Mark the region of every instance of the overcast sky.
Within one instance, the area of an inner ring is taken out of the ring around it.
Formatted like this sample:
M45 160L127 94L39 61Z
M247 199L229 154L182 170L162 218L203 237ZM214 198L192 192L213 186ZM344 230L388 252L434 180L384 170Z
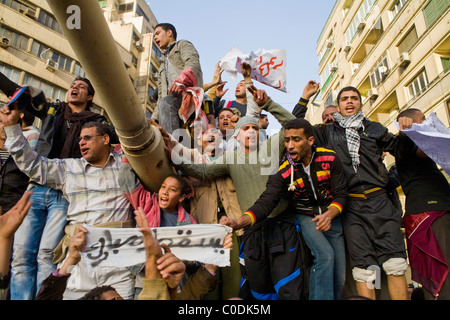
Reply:
M211 81L216 63L234 46L244 53L259 49L285 49L287 53L287 94L256 82L258 88L266 90L270 97L291 112L297 102L306 83L310 80L321 81L318 72L317 42L324 25L334 5L335 0L318 0L314 1L292 0L230 0L218 2L214 1L197 0L185 1L178 0L166 1L147 1L158 21L171 23L177 28L178 40L184 39L191 41L199 52L205 83ZM234 99L234 92L237 82L224 72L222 79L227 82L226 88L230 89L225 96L226 99ZM279 129L280 126L273 117L269 117L270 124L269 129ZM237 80L243 80L241 75Z

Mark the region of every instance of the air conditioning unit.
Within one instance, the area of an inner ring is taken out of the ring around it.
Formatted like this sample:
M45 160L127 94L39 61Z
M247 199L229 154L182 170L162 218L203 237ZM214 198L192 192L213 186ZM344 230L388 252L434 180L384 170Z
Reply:
M378 92L376 88L373 88L369 90L368 93L368 98L371 99L376 99L378 96Z
M366 21L364 19L360 19L358 23L357 28L358 30L362 30L365 26L366 25Z
M24 14L31 18L35 19L36 17L36 9L32 8L28 7L30 8L26 8L23 12L23 14Z
M333 39L330 39L326 40L326 47L328 48L332 48L332 47L334 43Z
M146 84L146 78L144 77L139 77L136 81L136 86L145 86Z
M352 46L351 47L351 43L350 41L346 41L344 44L343 49L345 52L349 52L350 51Z
M378 70L381 76L385 76L388 72L388 68L385 66L382 66L378 67Z
M411 62L410 57L408 52L404 52L400 54L399 61L398 63L400 67L406 67Z
M45 68L50 71L54 72L57 68L57 63L54 61L50 59L47 59L46 62Z
M140 51L144 50L143 49L143 47L140 41L136 41L135 44L136 48Z
M334 62L330 64L330 72L336 72L338 70L338 66L336 62Z
M4 48L8 48L10 46L10 42L11 42L9 38L5 37L1 37L0 46Z

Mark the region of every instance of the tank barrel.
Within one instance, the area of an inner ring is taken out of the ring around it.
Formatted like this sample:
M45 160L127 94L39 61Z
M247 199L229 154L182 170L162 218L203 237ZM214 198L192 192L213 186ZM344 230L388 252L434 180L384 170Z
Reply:
M50 7L71 46L93 85L111 121L115 128L121 144L122 149L134 170L147 190L157 192L165 177L174 171L169 162L164 150L164 141L158 129L149 124L132 83L98 2L91 0L47 0ZM74 24L71 20L73 15L78 13L79 24Z

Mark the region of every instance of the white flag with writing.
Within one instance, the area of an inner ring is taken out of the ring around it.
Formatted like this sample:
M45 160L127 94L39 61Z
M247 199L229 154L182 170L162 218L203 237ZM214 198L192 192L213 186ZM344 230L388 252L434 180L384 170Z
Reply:
M230 227L218 224L193 224L184 226L152 228L153 234L159 243L164 243L168 245L172 253L180 259L190 261L198 261L202 263L213 264L221 267L230 265L230 249L224 249L223 246L224 239L228 233L232 231ZM83 252L81 253L83 261L88 268L94 268L100 266L106 266L127 267L145 263L146 256L142 233L136 228L102 228L83 225L88 231L86 238L87 242Z
M234 46L220 61L220 67L226 71L233 79L237 79L237 74L241 72L241 63L244 62L248 64L252 67L251 78L257 81L272 87L281 91L286 92L286 50L282 49L274 49L272 50L260 49L253 51L246 55Z
M431 112L429 117L421 124L413 123L412 128L408 129L402 130L423 152L437 164L441 166L444 171L448 174L450 174L450 130L442 123L434 112ZM394 122L398 129L398 122Z

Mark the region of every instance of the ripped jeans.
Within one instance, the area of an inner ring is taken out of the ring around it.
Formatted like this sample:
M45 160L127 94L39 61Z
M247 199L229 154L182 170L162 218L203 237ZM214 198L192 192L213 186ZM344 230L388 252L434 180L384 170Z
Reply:
M53 250L59 243L63 237L67 218L68 201L63 197L62 192L45 186L37 185L33 185L29 191L33 193L30 199L33 203L29 211L22 224L16 232L13 247L13 258L11 268L11 281L10 288L11 300L33 300L40 288L42 282L54 271L56 267L53 263Z

